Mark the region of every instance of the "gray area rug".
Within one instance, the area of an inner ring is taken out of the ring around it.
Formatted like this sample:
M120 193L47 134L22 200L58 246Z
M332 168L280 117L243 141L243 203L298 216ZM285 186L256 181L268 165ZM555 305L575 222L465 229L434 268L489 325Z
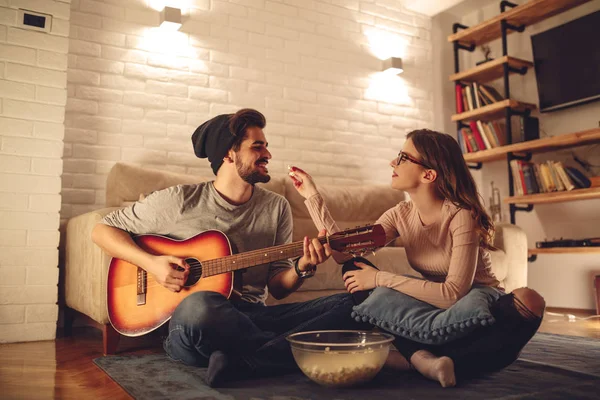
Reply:
M212 389L204 384L205 369L190 367L170 360L163 354L132 356L108 356L95 359L94 363L103 370L132 396L137 399L205 399L228 400L342 400L439 399L598 399L600 395L600 340L586 338L538 333L525 348L520 359L504 370L478 378L460 382L456 388L444 389L435 382L427 380L416 373L407 373L383 371L370 383L361 387L346 389L328 389L313 383L300 372L276 377L235 382L226 388Z

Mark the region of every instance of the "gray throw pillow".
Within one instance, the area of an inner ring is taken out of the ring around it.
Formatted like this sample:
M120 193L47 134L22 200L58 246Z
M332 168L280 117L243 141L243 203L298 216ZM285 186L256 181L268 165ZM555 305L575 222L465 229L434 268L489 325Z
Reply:
M357 321L369 322L397 336L401 336L425 344L442 344L463 337L478 327L494 324L495 320L490 311L490 305L505 293L494 288L476 285L463 297L448 309L440 309L429 304L392 289L381 287L375 288L367 299L362 303L354 307L352 316Z

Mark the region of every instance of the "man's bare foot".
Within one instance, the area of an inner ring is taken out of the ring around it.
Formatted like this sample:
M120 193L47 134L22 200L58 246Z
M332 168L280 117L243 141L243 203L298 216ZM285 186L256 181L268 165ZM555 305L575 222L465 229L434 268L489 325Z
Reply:
M384 367L402 371L407 371L411 369L410 363L406 359L402 354L395 350L390 350L388 357L385 362Z
M414 353L410 360L415 369L427 378L439 382L442 387L452 387L456 385L456 380L454 370L454 363L452 359L446 356L438 357L425 350L421 350Z

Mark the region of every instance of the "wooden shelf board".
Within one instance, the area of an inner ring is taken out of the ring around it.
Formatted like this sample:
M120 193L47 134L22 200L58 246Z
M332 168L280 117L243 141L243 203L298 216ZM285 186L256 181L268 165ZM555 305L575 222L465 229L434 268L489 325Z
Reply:
M509 107L517 111L522 111L526 109L534 109L537 107L533 104L520 102L512 99L507 99L492 104L462 113L453 115L451 119L455 122L460 121L482 120L485 121L495 120L504 117L505 109Z
M502 57L482 64L468 70L450 75L450 81L476 82L483 83L494 80L503 76L503 66L506 62L510 66L516 68L520 68L524 67L531 68L534 64L528 61L508 56L504 56Z
M600 198L600 187L589 187L591 188L580 189L576 189L569 191L564 191L547 193L543 193L521 196L514 196L505 198L503 202L510 204L544 204L571 201L594 199Z
M501 20L506 20L509 24L517 26L526 26L531 25L585 3L591 0L530 0L530 1L506 11L490 19L468 29L460 30L456 33L448 36L448 42L458 41L462 43L471 43L476 45L480 45L501 37ZM508 33L513 33L513 30L508 30Z
M506 158L507 153L525 153L529 152L536 153L540 153L554 151L566 148L597 143L600 143L600 128L595 128L589 130L561 135L508 145L486 150L464 154L465 161L470 162L487 162L501 160Z
M600 247L562 247L546 248L542 248L528 249L528 255L541 254L554 254L577 253L586 253L590 254L595 253L600 254Z

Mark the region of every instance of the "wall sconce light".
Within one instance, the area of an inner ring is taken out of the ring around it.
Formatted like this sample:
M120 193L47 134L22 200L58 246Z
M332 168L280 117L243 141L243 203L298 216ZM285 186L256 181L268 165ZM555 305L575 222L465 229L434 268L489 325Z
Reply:
M160 28L164 30L173 31L178 31L182 24L181 19L181 10L178 8L169 7L165 7L161 12L161 21Z
M383 72L387 74L394 75L395 75L399 74L403 72L403 66L402 59L400 58L395 57L391 57L383 61Z

